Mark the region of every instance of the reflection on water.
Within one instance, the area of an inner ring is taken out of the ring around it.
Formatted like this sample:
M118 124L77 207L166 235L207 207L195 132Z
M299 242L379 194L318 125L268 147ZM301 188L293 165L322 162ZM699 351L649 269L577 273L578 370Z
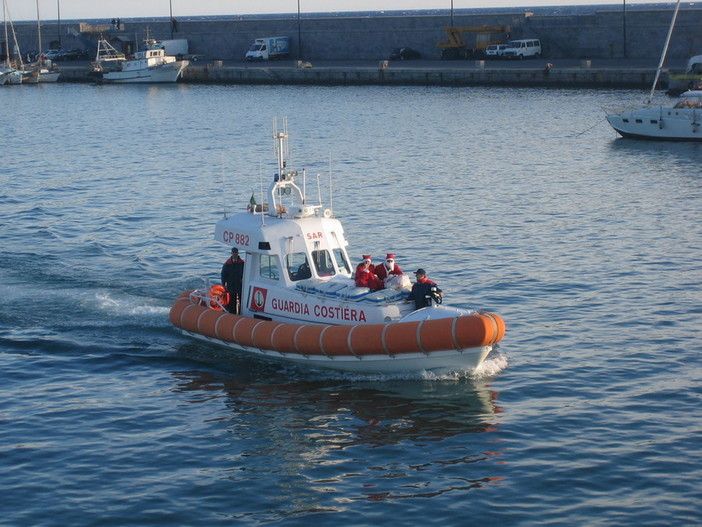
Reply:
M453 381L389 380L382 382L292 379L273 371L270 383L261 382L261 376L228 377L216 372L189 371L173 373L178 382L174 391L191 394L193 404L214 400L221 404L215 418L226 429L229 440L218 469L225 478L246 479L254 473L265 481L282 480L280 491L299 497L301 493L313 498L316 507L327 508L355 500L393 500L411 497L432 497L496 483L502 478L494 472L500 456L497 417L502 411L497 403L498 393L490 389L487 381L465 379ZM369 449L378 450L371 465L357 457Z

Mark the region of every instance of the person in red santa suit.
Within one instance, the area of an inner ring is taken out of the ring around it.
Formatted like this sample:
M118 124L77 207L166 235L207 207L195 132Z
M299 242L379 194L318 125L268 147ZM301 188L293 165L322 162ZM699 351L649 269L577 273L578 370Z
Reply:
M382 264L375 267L375 273L377 277L385 283L388 283L388 278L392 279L394 277L403 275L403 272L399 265L395 264L395 255L390 253L386 255L385 261Z
M367 287L374 291L384 288L383 281L378 278L375 273L375 268L372 264L371 255L363 255L363 261L357 266L354 279L357 287Z

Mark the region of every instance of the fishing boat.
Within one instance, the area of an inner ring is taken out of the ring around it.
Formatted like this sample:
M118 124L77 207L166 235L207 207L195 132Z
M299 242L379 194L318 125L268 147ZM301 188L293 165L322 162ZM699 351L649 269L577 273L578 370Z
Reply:
M702 117L702 110L700 106L700 90L690 90L683 93L675 104L661 105L656 106L652 105L653 96L659 80L680 6L680 0L677 2L652 86L644 107L628 108L605 108L607 120L617 133L624 137L637 139L679 141L702 141L702 134L700 130L700 121Z
M669 72L668 79L668 85L667 94L673 96L678 96L683 92L689 90L697 90L702 89L702 55L697 55L688 59L684 72Z
M176 82L190 62L166 55L164 49L159 46L157 41L153 39L146 39L146 49L134 53L133 57L126 58L122 53L118 52L105 39L100 39L95 62L93 64L93 74L101 81L105 83L172 83Z
M183 292L170 309L170 321L186 335L242 352L316 367L363 373L389 373L428 370L470 370L478 367L505 333L505 324L501 317L493 313L446 306L437 293L428 293L425 307L418 308L406 301L410 292L405 284L378 290L355 286L347 249L349 244L341 223L330 208L324 208L320 194L314 205L306 195L306 172L289 170L286 159L288 133L286 121L280 132L274 123L277 170L259 204L253 194L244 211L222 218L215 226L215 240L238 250L245 257L239 314L227 312L224 287L220 284Z

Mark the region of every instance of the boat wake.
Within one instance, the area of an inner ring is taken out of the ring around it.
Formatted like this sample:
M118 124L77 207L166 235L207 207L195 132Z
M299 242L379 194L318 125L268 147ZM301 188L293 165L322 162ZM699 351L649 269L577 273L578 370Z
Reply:
M96 293L95 298L98 303L98 308L102 311L112 315L133 316L137 316L141 315L148 316L157 316L160 318L167 317L170 309L168 306L157 306L152 304L148 304L145 299L130 297L115 298L110 293ZM165 321L163 325L169 325Z

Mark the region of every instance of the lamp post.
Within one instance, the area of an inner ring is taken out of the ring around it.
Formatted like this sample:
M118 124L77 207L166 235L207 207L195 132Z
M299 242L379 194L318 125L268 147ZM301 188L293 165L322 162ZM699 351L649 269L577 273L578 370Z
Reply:
M301 17L300 4L300 0L297 0L297 15L298 37L298 59L303 60L302 46L301 33Z
M171 40L173 40L173 16L172 4L172 0L169 0L170 14L170 18L171 36Z
M57 22L58 42L58 46L60 50L62 48L61 43L61 27L60 6L60 0L57 0Z
M626 26L626 0L623 0L623 15L622 19L623 27L623 57L626 58L627 56L627 49Z
M454 25L454 4L453 0L451 0L450 7L450 26L453 27Z

